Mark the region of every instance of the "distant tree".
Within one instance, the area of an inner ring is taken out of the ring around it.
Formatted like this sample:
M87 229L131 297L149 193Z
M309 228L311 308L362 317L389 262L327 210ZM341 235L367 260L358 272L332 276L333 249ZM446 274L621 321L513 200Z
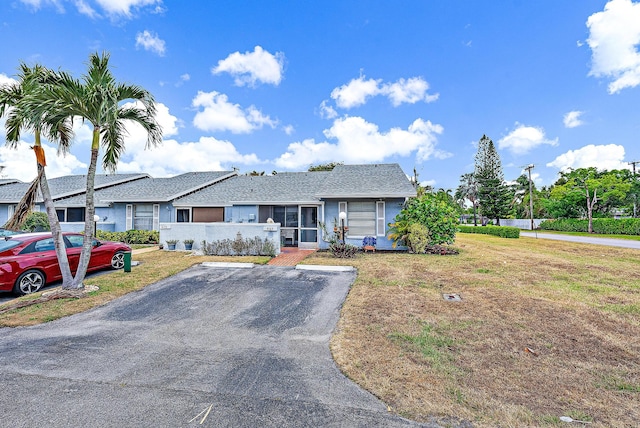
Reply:
M312 165L309 167L308 172L325 171L332 171L336 166L345 164L342 162L329 162L331 163L321 164L316 166Z
M259 172L254 170L246 174L248 176L263 176L265 175L265 171L263 171Z
M551 191L549 204L554 213L562 213L566 217L571 217L566 214L580 213L588 218L588 232L593 233L592 222L596 208L601 207L611 207L621 203L626 199L627 194L631 188L631 184L625 174L618 170L608 171L599 171L594 167L580 168L563 172Z
M465 173L460 178L460 183L456 191L454 196L461 207L465 206L467 200L472 204L474 225L477 225L477 220L478 194L478 184L474 174L472 173Z
M484 134L478 143L478 150L475 157L475 164L474 175L478 184L478 200L481 214L486 217L495 219L498 226L500 217L508 215L510 207L510 199L509 190L504 182L504 175L499 155L496 150L493 141Z

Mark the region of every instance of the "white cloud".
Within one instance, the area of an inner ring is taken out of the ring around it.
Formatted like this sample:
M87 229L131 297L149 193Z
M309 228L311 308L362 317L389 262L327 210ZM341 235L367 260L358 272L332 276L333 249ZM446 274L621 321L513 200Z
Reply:
M587 42L592 51L592 63L589 75L597 77L608 77L612 80L608 87L609 94L616 93L626 88L630 88L640 85L640 53L637 48L640 43L640 3L635 3L630 0L611 0L605 6L604 11L595 13L589 17L586 24L590 31Z
M55 7L58 13L64 13L65 10L60 0L19 0L24 4L31 7L35 10L39 10L43 6L47 5L51 5Z
M132 17L132 8L137 10L149 6L155 6L154 11L158 11L162 6L162 0L95 0L107 14L113 17L117 17L120 16L129 18Z
M319 114L321 118L329 119L333 119L337 117L339 115L338 114L334 108L328 104L327 100L323 100L320 105L319 110Z
M14 178L26 182L33 180L37 174L35 154L28 143L20 141L15 149L9 148L5 146L0 146L0 164L6 167L3 171L3 175L9 178ZM44 150L47 163L46 170L47 177L52 178L65 175L85 173L88 165L79 161L74 155L58 156L56 148L43 142L42 146Z
M229 131L233 133L249 133L266 125L274 128L278 122L263 114L253 106L243 109L237 104L233 104L228 101L228 96L214 91L208 93L200 91L193 100L192 105L197 108L202 108L202 110L197 112L193 120L193 124L199 129L205 131Z
M570 111L564 115L563 120L564 126L568 128L575 128L585 123L579 118L583 115L584 112L580 111Z
M146 30L141 33L137 33L136 38L136 48L141 47L145 50L153 52L160 56L164 56L165 52L165 41L159 38L157 34L152 33Z
M392 105L396 107L404 103L414 104L421 101L429 103L438 99L439 94L428 94L429 84L422 77L414 77L407 79L401 78L397 81L393 83L382 83L382 79L366 79L363 74L359 78L353 79L348 83L332 90L331 94L331 98L335 100L337 106L344 109L348 109L365 104L369 98L379 95L387 96Z
M145 172L157 177L194 171L230 170L232 165L253 165L262 163L255 154L244 155L238 152L231 142L217 139L213 137L202 137L196 142L179 142L173 139L163 141L162 145L145 151L138 151L121 161L118 166L118 172Z
M571 150L559 156L553 161L546 164L547 167L555 167L562 171L572 168L577 168L596 167L601 170L624 169L628 169L628 164L624 162L625 150L622 145L608 144L610 145L588 145L576 150Z
M287 125L283 127L283 131L284 131L286 135L291 135L295 132L295 128L291 125Z
M365 80L365 76L361 75L358 79L353 79L348 83L332 90L331 94L331 98L335 100L338 107L347 109L359 106L364 104L368 98L378 95L380 92L379 85L381 81L372 79Z
M95 18L99 17L99 14L88 4L83 0L76 0L75 3L77 9L79 13L87 16L90 18Z
M439 94L432 95L427 93L430 84L420 77L413 77L406 80L402 78L394 83L384 85L381 92L388 96L394 106L398 106L403 103L407 103L414 104L420 101L428 102L427 103L435 101L439 98Z
M506 149L516 155L526 154L536 147L543 145L549 145L554 146L558 145L558 139L551 140L547 139L543 129L539 127L527 126L517 123L515 124L516 128L507 135L498 141L498 148L502 149Z
M264 50L261 46L256 46L253 52L246 52L242 54L238 51L231 54L223 60L218 61L218 65L212 69L212 74L218 74L226 72L233 76L236 86L242 86L246 85L254 87L258 83L265 83L277 86L281 83L285 58L283 53L279 52L272 54Z
M423 161L432 157L443 158L450 155L436 149L437 135L443 132L442 126L417 118L407 129L393 128L386 132L380 132L377 125L370 123L359 117L338 118L331 128L324 131L325 136L329 139L336 140L336 143L324 142L317 143L312 139L296 142L289 145L287 152L274 161L278 167L288 169L295 169L307 166L314 163L320 163L332 161L343 161L347 163L364 163L379 162L393 156L410 156L414 151L419 161Z

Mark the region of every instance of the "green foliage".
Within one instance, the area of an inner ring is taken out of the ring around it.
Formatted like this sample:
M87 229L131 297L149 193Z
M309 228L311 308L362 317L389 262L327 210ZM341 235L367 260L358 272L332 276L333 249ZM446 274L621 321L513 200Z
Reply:
M597 218L592 220L593 229L593 233L600 234L640 235L640 219L636 218L619 219L607 218ZM588 219L557 219L555 220L548 220L544 221L540 224L539 228L543 230L549 230L565 232L588 232Z
M430 241L430 236L429 231L425 225L418 223L414 223L409 226L408 232L407 243L409 248L411 252L419 254L425 254Z
M257 236L253 238L243 238L239 233L235 240L226 239L209 242L202 240L202 250L205 255L229 256L260 255L275 256L275 246L274 242L268 239L263 240Z
M393 242L394 249L397 245L407 245L410 239L411 230L410 232L411 225L416 223L422 225L427 229L428 241L428 245L452 244L455 239L455 234L457 230L458 218L458 214L456 208L451 204L432 193L426 193L417 198L410 199L402 210L396 217L394 222L389 224L389 228L388 236Z
M50 226L47 214L44 212L31 212L27 217L22 227L22 230L31 232L40 231L51 231Z
M97 233L97 239L110 241L123 242L129 244L159 244L159 231L137 230L129 230L125 232L113 232L98 230Z
M520 229L515 227L503 226L482 226L478 227L474 226L467 226L462 225L458 226L459 232L464 233L469 233L484 234L496 236L506 238L520 238Z

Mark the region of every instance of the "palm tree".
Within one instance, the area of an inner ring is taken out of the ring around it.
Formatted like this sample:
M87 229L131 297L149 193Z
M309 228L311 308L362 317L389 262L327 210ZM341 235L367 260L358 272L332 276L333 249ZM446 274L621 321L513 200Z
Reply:
M39 112L51 123L57 124L80 118L93 126L92 135L91 156L87 174L84 242L78 268L72 282L67 288L82 288L91 253L93 240L95 207L94 202L94 183L100 146L104 149L103 168L110 172L115 172L119 158L124 151L125 121L139 123L147 132L147 147L154 146L162 141L162 129L155 120L156 106L152 94L139 86L118 83L109 68L109 54L105 52L101 55L95 53L90 55L87 72L79 80L64 72L59 73L60 80L54 85L45 85L41 99L31 104L32 108ZM125 105L125 101L137 101L136 106Z
M474 226L477 226L476 211L478 203L478 183L474 174L475 173L464 173L460 178L460 183L455 193L455 198L464 206L465 200L469 200L473 207Z
M15 149L20 139L20 134L23 129L33 132L35 141L33 148L36 155L38 174L19 204L13 216L4 227L11 229L19 229L34 205L39 187L42 194L54 242L54 246L64 283L71 283L73 278L71 273L61 229L49 188L45 171L46 161L41 142L42 132L50 141L57 142L59 153L68 151L72 132L69 121L62 121L55 123L47 123L43 117L29 108L28 103L32 98L39 96L43 85L55 84L57 77L55 73L39 65L30 67L22 62L19 68L19 82L12 85L5 85L0 87L0 117L7 113L6 130L6 144L10 147Z

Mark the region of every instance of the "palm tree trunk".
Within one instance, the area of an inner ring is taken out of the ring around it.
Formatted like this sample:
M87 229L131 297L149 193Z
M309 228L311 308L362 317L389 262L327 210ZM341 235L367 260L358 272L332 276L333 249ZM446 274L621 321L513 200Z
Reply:
M83 287L83 281L86 275L91 255L91 251L93 247L94 223L95 206L94 203L94 186L97 164L99 148L100 132L99 128L95 127L93 131L93 139L91 151L91 158L87 173L86 200L84 240L78 267L73 280L73 288L78 289Z

